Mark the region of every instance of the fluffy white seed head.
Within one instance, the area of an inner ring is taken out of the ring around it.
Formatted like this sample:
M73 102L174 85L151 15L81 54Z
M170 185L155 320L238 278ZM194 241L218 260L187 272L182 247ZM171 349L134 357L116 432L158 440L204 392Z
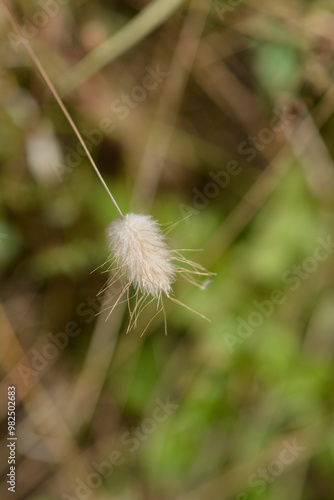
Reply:
M167 323L163 300L163 292L173 302L184 307L203 318L208 319L173 297L172 286L177 276L193 284L203 288L203 284L197 280L212 276L202 266L184 257L181 251L189 251L185 249L181 250L170 249L166 242L166 238L157 222L151 216L129 213L112 221L107 228L107 236L111 257L105 262L109 264L108 270L112 270L113 274L99 293L102 293L119 281L124 283L117 299L112 301L107 318L107 320L126 293L130 317L127 332L136 327L138 319L143 310L157 298L157 310L141 335L143 335L154 318L162 311L164 317L165 331L167 335ZM129 291L132 286L135 290L135 295L129 298ZM131 307L130 300L134 297L134 308ZM174 223L168 230L175 225Z
M174 280L175 269L171 261L172 255L170 250L167 245L165 236L161 231L159 224L150 216L131 213L113 220L107 228L107 236L110 249L118 266L128 282L136 289L138 289L145 294L149 294L156 298L160 297L163 291L168 297L172 290L172 284Z

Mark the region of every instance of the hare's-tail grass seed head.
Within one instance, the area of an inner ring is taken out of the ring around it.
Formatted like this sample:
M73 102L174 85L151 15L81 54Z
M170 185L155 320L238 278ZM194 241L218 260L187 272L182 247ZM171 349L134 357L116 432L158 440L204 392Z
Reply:
M138 317L141 311L152 301L156 298L161 308L158 312L162 311L165 315L163 300L163 293L172 301L183 306L202 317L206 318L179 301L172 296L172 285L178 275L190 282L201 287L198 278L208 277L213 274L207 272L203 267L185 258L179 251L169 248L165 235L162 231L158 222L148 215L129 213L112 221L107 229L107 236L109 248L111 252L110 269L114 271L114 276L109 280L104 290L118 279L123 280L125 284L119 297L110 310L109 316L126 291L128 296L131 285L135 290L136 303L132 313L129 304L130 318L128 330L136 326ZM138 299L139 291L143 295ZM146 301L151 296L150 302L146 303Z
M139 289L142 293L151 295L155 298L159 298L163 291L167 296L172 290L172 283L174 280L174 267L171 261L172 255L167 245L165 237L161 231L158 223L150 216L129 213L112 221L107 230L108 241L110 249L118 266L125 274L126 279L135 289Z

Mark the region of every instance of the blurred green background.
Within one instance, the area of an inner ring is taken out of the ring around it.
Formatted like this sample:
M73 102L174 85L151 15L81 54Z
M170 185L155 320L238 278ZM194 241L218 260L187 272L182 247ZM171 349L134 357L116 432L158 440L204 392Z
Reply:
M76 137L1 9L0 23L1 91L0 191L1 353L1 444L3 452L1 497L32 500L143 499L333 500L334 496L334 370L333 170L334 94L334 5L328 0L267 2L263 0L210 0L34 1L9 2L25 40L31 43L86 141L99 168L123 212L151 213L161 224L180 221L169 235L172 247L204 250L185 254L218 275L198 289L181 280L174 287L175 297L211 319L209 323L174 303L166 301L168 336L164 335L163 315L156 316L143 337L139 336L154 314L154 307L144 310L137 328L126 335L129 314L125 303L118 306L107 321L101 296L96 297L108 277L99 267L108 257L104 228L118 215L82 150ZM16 385L17 423L16 494L7 491L7 388Z

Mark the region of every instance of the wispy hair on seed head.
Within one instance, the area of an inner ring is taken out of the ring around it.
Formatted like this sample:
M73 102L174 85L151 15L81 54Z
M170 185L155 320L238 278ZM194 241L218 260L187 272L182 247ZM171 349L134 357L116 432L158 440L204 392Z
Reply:
M118 298L110 309L108 317L126 293L130 317L127 332L136 327L138 318L145 308L155 300L157 300L157 311L145 329L142 336L153 319L162 311L165 323L165 333L167 333L166 318L163 300L164 295L174 302L184 307L205 319L206 317L190 308L172 296L172 286L178 277L182 278L197 286L201 286L197 278L211 275L200 265L191 261L183 256L180 250L171 249L168 245L166 236L163 232L158 222L148 215L129 213L122 217L113 220L107 228L107 240L112 256L108 261L109 265L108 269L113 271L113 275L108 281L102 291L107 290L116 280L122 280L123 286ZM131 286L135 291L134 296L136 303L131 311L129 292Z

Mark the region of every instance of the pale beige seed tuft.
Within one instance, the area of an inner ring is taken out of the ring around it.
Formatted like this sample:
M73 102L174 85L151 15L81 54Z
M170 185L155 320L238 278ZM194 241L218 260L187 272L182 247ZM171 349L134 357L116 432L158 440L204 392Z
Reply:
M111 222L107 229L107 234L109 246L117 265L121 270L125 276L127 281L136 289L138 289L145 294L149 294L158 299L163 291L168 296L172 290L172 284L174 280L175 270L171 261L172 255L170 250L167 245L165 236L161 231L159 224L151 216L131 213L122 216Z
M107 261L109 269L113 271L113 275L107 282L105 286L99 293L104 292L117 281L123 282L122 289L117 299L109 309L107 320L126 293L130 317L127 332L136 327L138 319L142 311L153 301L157 299L157 310L141 335L143 335L154 318L162 311L164 316L165 331L167 335L167 324L163 298L163 293L173 302L191 311L206 320L206 317L184 304L173 296L172 285L177 277L182 278L195 285L203 288L203 284L198 280L212 276L202 266L184 257L181 251L169 248L166 238L159 225L151 216L129 213L112 221L107 228L107 236L111 256ZM132 286L135 291L135 307L131 310L129 291Z

